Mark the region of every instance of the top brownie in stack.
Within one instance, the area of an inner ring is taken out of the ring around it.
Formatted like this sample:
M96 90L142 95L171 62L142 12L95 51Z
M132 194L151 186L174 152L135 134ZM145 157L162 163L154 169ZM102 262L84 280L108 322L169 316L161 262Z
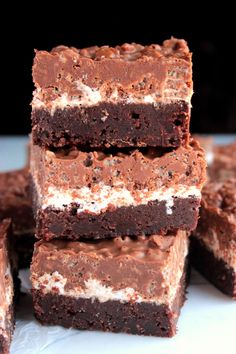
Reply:
M36 87L32 104L32 134L34 143L41 146L54 147L71 146L96 148L107 147L140 147L144 146L161 147L172 147L187 146L189 137L190 103L192 92L192 69L191 54L185 41L172 38L164 42L162 46L156 45L144 46L137 44L124 44L113 48L108 46L79 49L61 46L54 48L51 52L43 51L36 51L33 69L33 80Z

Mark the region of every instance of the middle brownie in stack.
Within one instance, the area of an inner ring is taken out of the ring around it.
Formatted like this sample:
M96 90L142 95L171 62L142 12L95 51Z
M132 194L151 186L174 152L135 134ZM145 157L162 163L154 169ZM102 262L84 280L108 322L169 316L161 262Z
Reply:
M205 180L205 162L202 149L189 135L190 103L192 92L191 54L184 40L171 39L158 46L125 45L115 48L97 47L81 50L59 47L49 53L42 51L36 53L33 74L36 90L34 94L32 117L33 128L31 146L31 170L36 222L36 236L41 239L36 245L31 268L34 301L37 318L44 323L60 324L83 329L99 329L151 335L172 336L175 332L178 315L183 302L186 279L186 258L188 251L188 232L196 227L202 187Z
M75 148L53 151L33 145L31 147L31 171L33 179L34 189L37 228L36 232L38 237L48 240L58 237L63 237L75 240L81 238L94 238L98 239L110 237L160 233L182 229L189 231L196 227L201 196L201 189L205 176L204 172L205 164L203 157L203 153L198 144L193 142L187 147L181 147L170 152L162 153L160 149L154 148L140 150L134 149L123 152L118 150L111 153L100 151L84 152Z

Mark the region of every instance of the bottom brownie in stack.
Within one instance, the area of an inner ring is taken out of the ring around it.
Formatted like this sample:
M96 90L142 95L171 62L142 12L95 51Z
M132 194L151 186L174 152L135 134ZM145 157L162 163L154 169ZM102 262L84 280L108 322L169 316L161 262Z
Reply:
M200 213L200 220L197 229L192 236L191 245L191 258L194 266L219 289L226 294L236 299L236 179L232 178L224 181L211 181L203 188L202 205Z
M148 237L141 236L137 238L121 237L113 239L87 242L54 240L50 242L40 241L36 243L31 269L32 289L35 312L37 319L46 324L60 325L82 329L98 330L168 337L174 335L176 331L176 323L185 298L186 278L188 246L188 238L185 231L179 231L175 234L163 236L155 235Z

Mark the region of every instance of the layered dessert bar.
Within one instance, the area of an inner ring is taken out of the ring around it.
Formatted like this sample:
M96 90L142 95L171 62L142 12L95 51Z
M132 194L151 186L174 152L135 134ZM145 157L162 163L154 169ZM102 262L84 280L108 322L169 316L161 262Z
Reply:
M192 237L191 244L191 255L194 266L210 281L219 289L236 300L236 179L229 179L222 182L210 182L203 188L202 204L198 226Z
M142 236L135 238L123 237L107 240L84 242L74 241L54 240L50 242L40 241L36 243L31 269L32 289L35 314L38 320L44 324L52 324L81 329L98 330L168 337L174 335L176 331L176 323L185 298L186 274L186 256L188 252L188 238L185 231L178 231L176 235L163 236L159 235L153 235L149 237Z
M32 200L30 194L30 177L28 167L23 169L2 173L0 173L0 220L7 218L11 218L13 222L13 230L15 237L15 245L19 258L19 266L24 267L29 266L33 251L35 226L32 208Z
M146 146L176 147L187 144L189 136L190 102L193 90L192 85L192 69L191 54L185 41L172 38L163 42L163 46L157 45L144 46L137 44L124 44L113 48L108 46L79 49L62 46L54 48L51 52L43 51L36 51L33 67L33 78L35 89L32 104L32 134L35 145L51 147L59 147L67 145L76 145L80 147L90 147L95 148L115 146L117 147Z
M8 354L14 328L14 288L13 273L16 273L15 260L11 249L12 243L10 239L12 235L11 232L11 224L10 219L4 219L0 224L0 353Z
M137 236L143 233L149 235L178 229L193 230L196 226L202 186L205 181L205 163L203 151L193 140L188 147L181 147L175 150L162 153L158 148L126 149L122 152L112 151L98 151L88 152L79 150L75 148L52 151L32 144L31 149L31 170L35 200L36 236L46 240L65 237L69 239L90 238L99 239L125 235L130 236Z

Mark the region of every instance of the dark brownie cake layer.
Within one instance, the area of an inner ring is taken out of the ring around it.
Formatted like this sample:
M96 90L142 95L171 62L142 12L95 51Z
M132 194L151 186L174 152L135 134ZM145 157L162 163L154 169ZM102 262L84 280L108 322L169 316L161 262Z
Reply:
M202 242L195 237L191 237L190 257L191 261L195 268L213 284L224 293L236 299L236 272L230 267L222 260L215 257L213 253L206 248Z
M37 231L36 237L48 240L56 238L65 238L74 240L78 240L79 238L98 239L114 237L126 235L129 236L137 236L141 234L145 234L149 235L159 233L164 233L167 231L173 231L180 229L189 231L193 230L196 226L198 218L198 211L200 200L195 198L175 198L172 210L172 214L167 214L165 201L160 202L156 201L150 202L146 205L133 206L127 207L122 207L104 213L98 214L83 213L77 214L77 209L76 205L72 205L64 210L58 210L50 208L40 209L36 215Z
M32 70L35 87L32 104L32 119L34 135L34 142L44 146L60 146L75 143L81 146L87 145L95 147L104 145L123 146L162 146L175 147L186 144L188 140L192 90L192 56L185 41L173 38L163 42L162 46L154 44L148 46L132 43L114 47L105 46L80 49L59 46L50 51L36 51Z
M73 327L79 329L108 331L115 332L124 332L134 334L165 337L171 337L175 335L176 331L176 325L180 311L185 299L186 279L186 273L184 272L181 279L178 291L171 307L163 304L159 305L152 303L122 303L118 301L107 301L102 303L97 300L85 299L76 299L66 296L51 294L44 294L39 290L32 290L36 318L43 324L61 325L68 328Z
M34 143L38 145L59 147L69 145L89 146L93 148L104 146L115 146L119 147L136 146L148 146L177 147L181 145L186 146L189 139L189 118L190 113L188 105L185 101L179 101L168 104L121 104L101 103L95 106L79 108L79 107L60 109L56 109L52 116L49 110L42 109L38 109L32 112L32 134Z

